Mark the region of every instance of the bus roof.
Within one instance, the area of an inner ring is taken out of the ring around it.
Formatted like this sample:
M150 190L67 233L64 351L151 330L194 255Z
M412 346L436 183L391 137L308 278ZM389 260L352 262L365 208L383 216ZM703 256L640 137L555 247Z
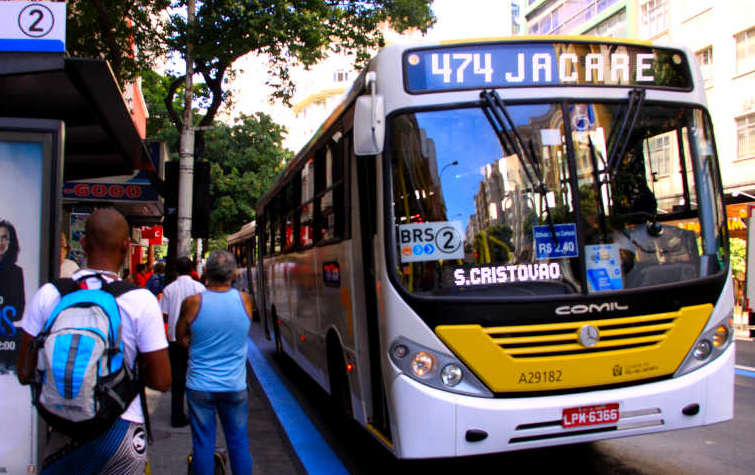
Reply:
M254 235L255 230L256 226L256 222L253 220L242 226L240 230L235 233L228 236L227 239L228 244L234 244L245 240L249 238Z

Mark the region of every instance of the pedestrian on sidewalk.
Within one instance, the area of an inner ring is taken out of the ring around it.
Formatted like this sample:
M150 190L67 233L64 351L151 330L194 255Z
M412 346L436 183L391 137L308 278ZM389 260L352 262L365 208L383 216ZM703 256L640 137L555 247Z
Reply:
M146 283L144 287L151 291L154 295L160 299L165 286L165 274L166 266L164 262L158 262L154 267L154 271Z
M184 401L188 353L186 348L176 341L176 325L179 318L182 302L188 297L202 292L206 290L205 286L190 277L193 265L191 260L185 256L177 258L176 267L179 275L177 279L165 287L160 304L164 319L167 323L167 333L172 374L171 399L171 426L176 427L182 427L189 424L189 420L184 411Z
M80 438L53 429L47 435L41 474L144 474L147 457L147 444L141 398L137 395L120 416L104 433ZM150 292L144 289L135 288L119 295L115 300L121 319L121 341L123 345L123 357L133 371L139 355L139 375L147 387L165 392L170 386L170 370L167 346L158 302ZM112 208L98 209L89 217L82 243L87 255L88 267L77 271L72 276L78 286L83 289L98 289L119 279L118 272L129 251L129 238L128 225L124 217ZM61 292L55 284L47 283L36 292L26 310L21 323L22 337L18 365L18 379L23 384L31 384L36 376L38 352L29 352L31 345L61 300Z
M191 427L193 451L192 468L196 475L210 475L214 473L214 460L216 429L216 412L219 416L225 435L233 475L249 475L252 471L252 461L247 434L248 400L246 372L247 339L252 317L252 301L249 295L230 287L236 265L233 255L227 251L217 250L211 254L206 264L207 290L184 300L176 330L176 338L189 349L189 356L186 389Z

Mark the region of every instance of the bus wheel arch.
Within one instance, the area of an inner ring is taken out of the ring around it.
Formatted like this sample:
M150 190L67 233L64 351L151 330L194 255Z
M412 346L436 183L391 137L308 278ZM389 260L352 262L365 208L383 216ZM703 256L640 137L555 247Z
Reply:
M343 347L336 331L332 329L328 331L326 338L327 363L330 388L330 396L334 409L342 415L350 419L353 415L353 411L351 399L351 389L346 364Z

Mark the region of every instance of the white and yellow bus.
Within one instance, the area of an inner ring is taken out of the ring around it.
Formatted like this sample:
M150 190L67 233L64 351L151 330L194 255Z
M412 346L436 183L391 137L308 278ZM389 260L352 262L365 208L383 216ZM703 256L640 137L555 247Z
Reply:
M734 346L731 325L733 302L722 188L712 126L695 57L686 50L630 40L583 37L520 37L474 42L388 47L376 55L342 102L260 202L257 212L257 304L272 329L278 347L318 382L347 413L400 458L452 457L582 442L700 426L733 418Z

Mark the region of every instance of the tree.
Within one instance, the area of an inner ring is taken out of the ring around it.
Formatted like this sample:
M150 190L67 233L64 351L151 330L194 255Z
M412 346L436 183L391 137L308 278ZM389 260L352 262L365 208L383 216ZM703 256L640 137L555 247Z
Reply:
M109 62L116 78L122 86L150 68L156 59L167 51L167 45L164 41L165 16L160 13L170 5L170 0L69 0L67 4L66 41L67 50L72 56L102 58Z
M282 143L286 129L272 121L270 117L262 113L257 113L253 116L241 115L232 126L215 121L215 127L207 132L207 145L204 156L211 162L211 176L210 193L213 205L210 215L210 226L212 237L235 232L243 225L255 217L255 210L259 198L270 186L292 156L291 152L283 149Z
M194 28L189 28L183 14L171 14L170 34L167 43L170 49L185 55L187 43L191 45L195 73L201 75L210 93L209 102L204 115L197 125L201 127L211 125L219 108L229 98L225 88L230 68L237 59L251 52L269 55L270 65L268 84L275 88L273 95L286 101L290 98L294 87L289 75L289 67L294 64L313 65L326 56L327 51L356 53L358 64L364 64L371 49L383 46L384 41L379 26L387 22L400 33L414 27L424 31L435 22L429 7L431 0L326 0L282 2L278 0L241 1L237 0L205 0L198 6ZM183 76L176 76L170 86L164 103L178 131L183 127L181 117L172 105L184 81ZM198 130L196 140L196 150L200 156L204 146L204 133ZM173 7L184 7L185 0L173 1Z

